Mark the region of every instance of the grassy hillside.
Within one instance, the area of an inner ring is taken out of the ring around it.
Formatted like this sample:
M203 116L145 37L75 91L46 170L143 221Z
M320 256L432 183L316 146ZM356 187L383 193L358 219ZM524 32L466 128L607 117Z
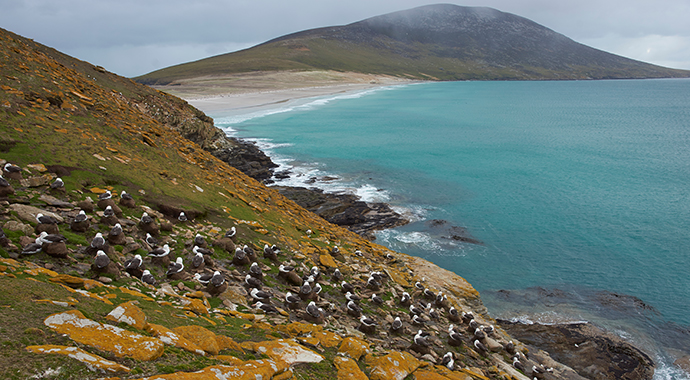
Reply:
M105 376L97 367L63 355L35 353L51 344L76 349L111 361L121 379L155 375L172 379L192 371L206 371L193 378L220 378L219 370L278 379L352 375L383 379L397 374L443 378L504 379L517 375L503 346L510 338L499 329L493 336L496 353L480 352L467 341L456 347L447 344L448 306L474 313L480 323L492 324L475 290L460 277L417 259L386 249L327 222L220 161L178 132L181 125L209 135L210 119L181 100L117 76L0 29L0 160L22 167L22 180L8 179L15 192L1 198L0 222L7 237L0 239L0 320L0 372L6 379L25 379L33 376L62 379L87 379ZM256 307L243 282L248 266L234 264L232 250L210 245L212 261L229 283L227 291L213 296L187 273L183 279L166 278L166 266L157 266L149 256L139 220L145 210L153 215L160 227L159 241L169 243L173 257L182 257L188 267L195 234L201 234L209 243L220 240L230 227L238 228L233 245L254 247L264 274L264 289L272 292L279 313L266 313ZM143 359L102 346L102 339L77 332L68 336L48 323L48 316L77 314L93 323L117 327L159 343L161 325L178 333L189 328L198 333L186 336L191 345L167 343L156 358ZM133 194L137 204L134 208L122 207L121 223L129 240L124 244L112 244L108 254L119 273L99 273L94 267L90 243L97 231L107 235L112 227L103 221L103 210L93 204L106 189ZM306 301L296 310L288 309L282 300L287 291L298 292L299 288L278 276L278 263L292 264L300 277L316 266L324 274L317 282L324 288L316 299L326 316L324 323L315 326L305 313ZM57 227L66 240L67 256L58 259L43 252L27 256L20 252L37 238L38 222L20 211L27 205L65 218ZM441 317L421 327L411 325L408 308L397 301L404 290L421 300L424 296L412 285L424 277L424 286L448 295ZM379 323L374 333L359 332L360 321L346 313L344 293L330 275L338 267L362 297L361 311ZM153 287L126 273L121 265L138 253L159 282ZM381 307L370 301L366 280L373 271L385 272L387 280L377 293L385 300ZM426 356L412 349L411 334L419 328L429 331L435 344ZM130 309L146 318L141 326L126 318L113 322L107 315L131 300ZM83 233L69 227L79 210L89 208L90 228ZM453 351L457 364L453 371L435 364L446 351ZM275 244L282 249L275 262L261 255L264 244ZM394 316L403 317L405 333L393 334L388 329ZM52 190L48 187L58 175L65 181L65 190ZM305 354L296 358L282 355L286 346ZM192 219L184 223L176 219L181 209ZM391 367L391 362L404 363L404 368ZM210 341L217 342L216 348L202 346ZM283 344L276 351L265 348ZM320 361L303 359L318 356ZM332 253L336 245L341 253Z
M524 18L488 8L475 8L450 5L432 5L375 17L348 25L308 30L280 37L249 49L162 69L136 78L138 82L153 85L169 85L180 79L210 76L219 76L257 71L324 70L394 76L422 80L542 80L689 77L690 72L661 67L621 57L588 47Z

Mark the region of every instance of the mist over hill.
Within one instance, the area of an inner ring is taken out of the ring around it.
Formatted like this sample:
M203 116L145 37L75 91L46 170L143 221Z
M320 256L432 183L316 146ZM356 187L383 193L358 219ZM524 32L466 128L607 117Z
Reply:
M525 18L490 8L437 4L381 15L347 25L313 29L282 36L248 49L166 68L136 78L138 82L154 85L166 85L180 79L204 76L218 76L257 71L309 70L328 70L386 75L422 80L538 80L690 77L690 71L671 69L634 60L608 53L576 42L565 36Z

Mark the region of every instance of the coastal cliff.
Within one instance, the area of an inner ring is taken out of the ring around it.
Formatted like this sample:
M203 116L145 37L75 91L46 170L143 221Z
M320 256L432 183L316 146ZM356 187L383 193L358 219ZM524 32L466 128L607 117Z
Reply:
M141 85L0 29L0 157L4 175L0 185L0 265L2 340L0 363L5 378L51 377L88 379L107 375L122 378L310 378L323 377L385 379L524 379L528 377L578 379L582 377L541 350L531 349L511 337L489 316L477 292L464 279L425 260L389 250L320 217L217 158L216 152L234 149L234 144L212 125L212 120L182 100ZM194 275L210 275L206 285ZM343 281L352 286L348 297ZM524 369L514 366L516 357ZM401 328L393 328L397 317Z

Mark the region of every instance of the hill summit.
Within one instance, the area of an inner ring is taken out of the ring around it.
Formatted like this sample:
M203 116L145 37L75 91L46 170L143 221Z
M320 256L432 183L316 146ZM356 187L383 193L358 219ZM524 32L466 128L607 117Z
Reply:
M385 75L424 80L536 80L689 77L690 72L661 67L622 57L589 47L523 17L486 7L466 7L448 4L437 4L381 15L347 25L306 30L277 38L248 49L163 69L137 78L138 82L154 85L165 85L179 79L203 76L218 76L252 71L311 70L328 70Z

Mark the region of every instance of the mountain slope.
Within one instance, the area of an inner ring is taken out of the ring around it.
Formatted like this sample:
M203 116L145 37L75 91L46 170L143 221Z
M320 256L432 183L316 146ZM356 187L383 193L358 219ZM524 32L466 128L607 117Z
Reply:
M440 4L421 7L374 17L347 25L308 30L280 37L249 49L163 69L135 78L142 83L160 85L169 84L178 79L205 76L218 76L242 72L288 70L329 70L389 75L417 79L449 80L550 79L585 79L687 77L690 72L665 68L621 57L580 44L547 28L522 17L488 8Z
M8 181L0 181L0 316L0 375L4 379L50 378L61 379L94 379L117 373L119 378L208 379L373 378L497 379L526 378L512 366L511 351L520 350L525 368L543 364L554 369L554 378L579 379L573 370L550 359L548 355L514 340L500 328L474 332L470 322L450 315L450 307L473 313L476 324L494 325L477 292L465 280L424 260L389 250L328 222L245 175L208 152L221 143L209 118L183 101L0 29L0 167L8 161L21 169L3 173ZM260 309L248 280L250 264L234 260L235 246L254 249L264 288L275 309ZM172 273L161 257L152 257L142 218L145 211L153 218L159 243L170 246L169 260L184 263L181 273ZM228 288L217 290L193 280L192 260L196 244L207 247L203 273L219 272ZM337 267L362 298L356 306L378 325L367 328L347 308L340 282L332 277ZM421 325L410 317L410 308L399 300L405 290L417 306L424 299L440 314L435 316L428 310ZM152 286L141 282L141 276L122 267L137 254L158 282ZM303 279L311 277L323 291L305 293L294 309L285 304L286 292L299 293ZM618 361L640 363L648 373L653 367L626 354L635 350L624 341L620 347L608 347ZM95 234L107 236L108 244L101 247L111 262L103 270L95 266ZM411 336L420 329L430 333L431 346L415 345ZM311 318L304 309L310 299L324 312L323 319ZM41 230L56 229L60 235L40 244L36 241ZM451 322L463 331L459 341L450 342L447 331ZM456 358L452 370L437 364L447 351ZM38 212L58 218L57 224L38 223ZM294 267L293 276L278 274L281 262ZM265 244L280 247L274 258L262 253ZM389 329L396 316L404 323L402 333ZM121 190L133 195L134 205L122 203ZM110 204L121 207L112 217L105 214ZM64 189L49 186L59 176L64 182ZM118 237L111 233L115 221L123 228ZM110 200L96 197L107 190L114 192ZM224 237L231 226L238 231L233 238ZM76 219L85 210L87 227ZM375 293L384 300L380 304L369 298ZM41 252L24 249L39 244ZM381 283L368 281L376 273ZM182 210L189 220L177 219ZM427 292L414 285L418 280ZM479 338L486 346L475 345Z

